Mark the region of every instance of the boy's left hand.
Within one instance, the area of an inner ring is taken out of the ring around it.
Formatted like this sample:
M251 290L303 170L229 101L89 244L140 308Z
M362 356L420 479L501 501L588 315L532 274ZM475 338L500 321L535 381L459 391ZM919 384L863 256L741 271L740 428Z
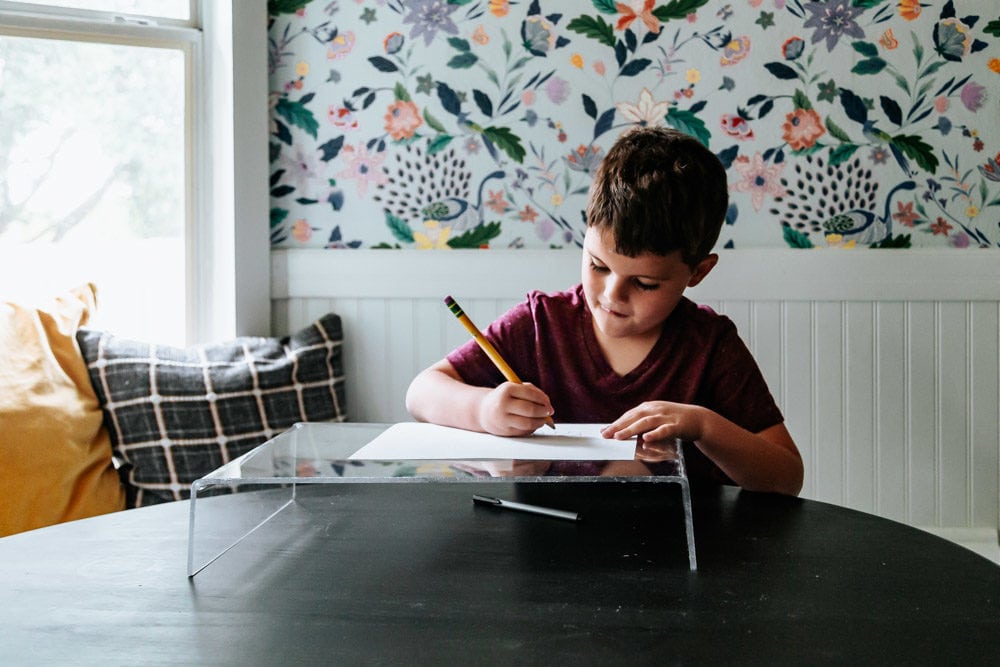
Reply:
M619 440L642 436L643 454L647 448L646 443L662 442L677 438L692 443L737 485L752 491L774 492L797 495L802 487L804 472L801 456L783 421L755 433L741 427L705 407L664 401L649 401L629 410L602 430L603 437Z
M700 406L662 401L645 402L626 412L616 420L601 430L602 436L609 439L624 440L639 436L646 442L653 442L678 438L687 441L696 441L701 439L706 409Z

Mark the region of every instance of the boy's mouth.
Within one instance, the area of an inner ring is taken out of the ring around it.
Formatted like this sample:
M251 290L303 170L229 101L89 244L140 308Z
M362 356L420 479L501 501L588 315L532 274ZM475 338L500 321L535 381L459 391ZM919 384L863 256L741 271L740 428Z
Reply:
M598 302L598 308L602 311L613 317L623 318L628 316L608 306Z

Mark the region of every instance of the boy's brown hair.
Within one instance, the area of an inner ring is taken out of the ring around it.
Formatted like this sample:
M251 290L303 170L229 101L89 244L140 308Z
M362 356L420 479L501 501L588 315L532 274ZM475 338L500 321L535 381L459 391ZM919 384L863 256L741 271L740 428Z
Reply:
M718 238L728 207L727 173L717 157L695 138L675 130L664 128L644 127L626 131L613 145L597 170L586 210L587 226L612 231L616 252L631 257L647 252L663 256L679 250L684 263L693 267L710 254Z

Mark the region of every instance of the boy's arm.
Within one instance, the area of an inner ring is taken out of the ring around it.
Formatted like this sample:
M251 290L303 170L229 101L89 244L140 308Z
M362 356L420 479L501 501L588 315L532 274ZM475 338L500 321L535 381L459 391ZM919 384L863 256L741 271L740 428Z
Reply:
M776 424L757 433L752 433L709 409L699 406L659 401L653 401L642 404L627 412L603 430L604 437L626 439L642 434L644 441L650 442L676 438L692 442L738 485L748 490L797 495L802 487L804 472L800 453L783 423Z
M527 435L541 427L552 413L552 407L547 395L534 385L505 382L495 388L473 386L464 382L450 362L443 359L417 375L411 383L406 394L406 408L415 419L453 427L505 436Z

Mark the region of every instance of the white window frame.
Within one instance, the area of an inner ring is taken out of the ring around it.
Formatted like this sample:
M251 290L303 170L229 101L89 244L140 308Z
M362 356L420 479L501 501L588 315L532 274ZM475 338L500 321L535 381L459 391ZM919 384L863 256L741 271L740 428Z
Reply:
M266 0L191 0L191 21L122 16L110 13L28 5L0 0L0 35L85 40L128 45L162 46L184 44L189 75L186 106L188 191L185 227L187 338L189 343L225 340L235 335L266 335L270 333L270 274L268 225Z
M210 153L199 160L210 171L200 179L204 194L196 198L202 207L200 218L206 221L196 238L202 253L195 253L193 283L202 287L190 302L201 310L190 319L198 323L197 340L221 340L233 335L269 335L271 328L271 286L269 220L267 26L266 0L203 0L200 4L205 32L204 57L206 78L203 98L206 139L197 143Z

